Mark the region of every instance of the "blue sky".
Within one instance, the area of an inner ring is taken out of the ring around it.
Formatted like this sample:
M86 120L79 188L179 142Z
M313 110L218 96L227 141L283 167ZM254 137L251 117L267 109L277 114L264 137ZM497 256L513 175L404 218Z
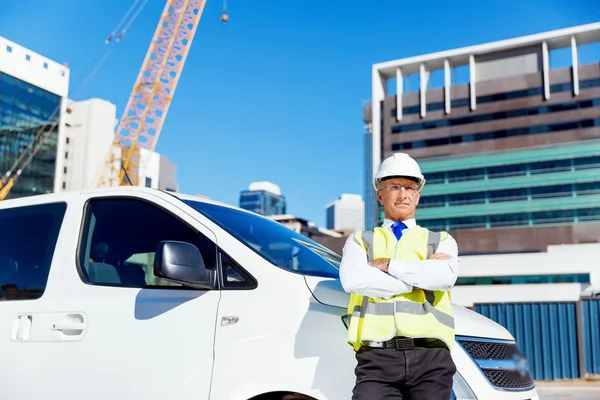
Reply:
M156 149L177 164L180 188L183 192L206 195L217 200L237 205L239 193L254 181L268 180L279 185L287 199L289 212L325 225L325 205L343 193L363 193L363 137L362 102L370 97L372 63L600 21L600 9L596 0L411 1L389 0L301 0L228 0L229 24L220 23L222 0L208 0ZM68 62L71 72L72 92L77 81L134 0L0 0L0 35L58 62ZM121 42L115 45L107 60L76 100L103 98L116 104L119 118L125 106L164 6L164 0L149 0Z

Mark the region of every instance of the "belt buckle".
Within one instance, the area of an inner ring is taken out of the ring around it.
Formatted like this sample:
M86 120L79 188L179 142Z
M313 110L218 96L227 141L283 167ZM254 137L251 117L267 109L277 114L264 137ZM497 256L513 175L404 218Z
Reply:
M395 345L394 347L398 350L410 350L414 348L415 347L414 343L414 339L410 338L398 338L394 339Z

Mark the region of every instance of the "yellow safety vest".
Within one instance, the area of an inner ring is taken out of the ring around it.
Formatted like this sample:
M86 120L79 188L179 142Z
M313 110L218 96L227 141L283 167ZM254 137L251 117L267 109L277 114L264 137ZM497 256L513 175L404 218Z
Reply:
M362 341L386 341L398 335L415 338L435 338L443 340L448 348L452 349L454 342L454 319L448 292L444 291L429 291L414 287L413 292L385 298L374 298L352 293L348 308L348 340L355 350L359 349ZM373 231L355 231L354 238L365 250L370 261L382 258L399 259L411 261L426 260L436 251L438 246L447 236L447 232L433 232L419 226L406 230L399 241L389 229L377 228Z

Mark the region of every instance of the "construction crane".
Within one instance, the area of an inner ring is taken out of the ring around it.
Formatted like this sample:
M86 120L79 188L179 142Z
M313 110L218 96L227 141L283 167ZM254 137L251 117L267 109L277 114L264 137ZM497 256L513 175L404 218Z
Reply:
M143 63L115 134L115 138L97 183L97 187L110 186L137 186L144 172L146 160L142 156L143 149L153 152L166 116L204 8L206 0L168 0Z
M112 147L96 186L137 185L144 167L140 157L141 149L154 150L165 118L205 5L206 0L167 0L158 25L117 130ZM47 131L50 120L40 129L9 170L0 181L0 201L5 199L25 168L29 164L48 136L58 126L58 118ZM223 0L223 8L221 20L224 24L228 22L227 1ZM113 32L104 44L108 44L116 33ZM125 33L125 28L117 38L117 43ZM131 12L138 1L137 0L125 16ZM57 107L50 119L59 111ZM26 155L25 161L19 165ZM39 140L33 149L34 143Z

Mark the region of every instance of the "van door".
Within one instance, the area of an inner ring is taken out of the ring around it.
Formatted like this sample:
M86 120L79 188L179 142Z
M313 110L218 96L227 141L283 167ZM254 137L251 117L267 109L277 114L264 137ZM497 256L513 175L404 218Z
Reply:
M191 289L157 278L153 273L154 252L159 241L174 240L195 244L199 249L206 265L217 267L216 235L171 204L148 194L139 194L153 200L149 201L139 198L116 197L91 199L83 206L83 223L76 256L71 264L64 266L75 280L62 279L62 283L69 294L55 300L50 309L56 311L48 315L50 322L44 345L42 368L42 399L78 400L83 399L208 399L212 374L214 337L220 291Z
M0 374L2 381L0 388L1 398L28 399L40 399L40 378L42 349L45 326L44 306L47 302L46 284L51 267L57 240L66 208L65 203L53 203L0 209L0 358Z

